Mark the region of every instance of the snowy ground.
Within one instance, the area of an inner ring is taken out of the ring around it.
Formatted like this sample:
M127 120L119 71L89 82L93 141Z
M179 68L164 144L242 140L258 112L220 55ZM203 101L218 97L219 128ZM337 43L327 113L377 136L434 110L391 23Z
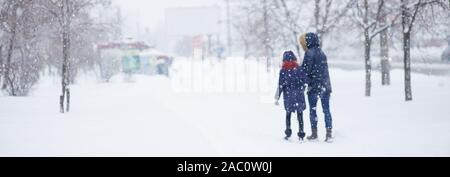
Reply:
M20 98L0 96L0 156L450 156L450 77L413 74L414 102L404 103L402 75L400 70L393 71L392 87L381 87L379 72L374 72L373 83L373 96L369 98L364 97L364 71L346 71L333 68L331 72L334 89L332 100L332 111L334 118L336 141L331 144L320 142L307 142L300 144L294 139L288 142L283 140L284 124L284 112L282 108L274 106L273 100L276 78L274 73L265 76L260 70L252 72L252 65L241 61L230 61L226 63L237 66L251 66L243 70L234 70L236 80L228 79L225 64L213 63L201 64L180 59L175 65L172 79L154 76L134 76L134 82L123 82L122 76L116 77L113 83L101 84L88 77L83 77L77 85L72 86L72 111L68 114L58 114L58 103L59 85L56 78L45 77L30 97ZM186 65L201 65L203 73L197 73L197 69L190 70L192 78L187 77ZM195 82L195 75L203 76L208 75L212 78L203 78L203 84L186 85L185 81ZM323 119L320 119L320 138L324 138ZM235 88L218 83L236 83ZM309 126L308 112L305 112L305 124ZM256 73L259 78L262 74L266 79L257 79L250 73ZM249 84L242 88L239 83ZM256 69L265 67L255 65ZM294 118L293 129L297 123ZM306 125L308 134L311 130ZM256 81L255 87L250 86Z

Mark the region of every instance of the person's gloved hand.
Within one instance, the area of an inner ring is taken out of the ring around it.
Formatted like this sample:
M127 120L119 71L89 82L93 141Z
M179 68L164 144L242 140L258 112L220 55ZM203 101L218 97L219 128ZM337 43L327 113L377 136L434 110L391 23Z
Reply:
M279 106L280 105L278 100L275 101L275 106Z

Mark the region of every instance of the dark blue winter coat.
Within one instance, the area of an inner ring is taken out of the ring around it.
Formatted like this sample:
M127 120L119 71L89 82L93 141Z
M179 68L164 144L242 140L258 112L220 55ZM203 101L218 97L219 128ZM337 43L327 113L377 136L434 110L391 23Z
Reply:
M331 84L330 77L327 60L327 57L321 49L320 47L320 43L319 39L317 35L313 33L308 33L305 38L306 40L307 51L305 53L304 59L303 63L301 67L307 75L308 93L311 93L332 92L332 88Z
M278 99L283 93L284 104L285 110L290 113L299 111L301 112L306 109L305 96L304 96L306 76L303 72L300 66L296 63L296 58L294 52L286 52L283 58L284 64L282 69L280 70L278 91L276 95Z

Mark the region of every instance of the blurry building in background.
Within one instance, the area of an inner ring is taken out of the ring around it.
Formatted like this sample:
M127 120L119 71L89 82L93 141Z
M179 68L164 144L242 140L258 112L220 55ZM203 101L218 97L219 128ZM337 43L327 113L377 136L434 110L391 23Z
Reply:
M169 68L172 62L172 57L156 50L156 49L145 42L141 41L135 41L131 39L124 40L126 41L112 42L104 43L96 45L96 50L98 53L98 66L100 69L100 75L107 83L111 77L121 72L127 74L140 74L153 75L157 74L164 75L169 75Z
M190 7L170 8L166 9L165 13L166 33L170 51L181 56L192 57L198 59L204 59L207 57L216 57L220 58L223 57L224 50L224 46L222 43L222 28L221 11L220 7L214 6L207 6L203 7Z

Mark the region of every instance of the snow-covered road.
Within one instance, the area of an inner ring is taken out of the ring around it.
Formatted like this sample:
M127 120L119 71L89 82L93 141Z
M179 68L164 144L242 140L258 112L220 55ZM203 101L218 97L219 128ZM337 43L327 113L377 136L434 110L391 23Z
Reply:
M402 73L398 70L392 71L393 85L389 87L380 87L378 73L374 73L373 97L369 98L364 97L363 71L347 71L332 69L331 73L335 92L332 98L332 111L334 118L336 139L334 143L312 142L299 143L294 139L288 142L283 140L284 124L284 110L272 104L273 89L266 92L228 92L224 93L186 92L176 92L173 86L174 82L164 77L148 76L136 76L133 83L125 83L118 77L113 83L101 84L84 79L79 84L72 86L72 111L66 115L58 113L58 100L59 86L57 80L49 77L45 78L31 96L26 98L16 98L0 96L0 156L450 156L450 78L413 74L414 101L407 103L403 102L402 81ZM320 138L324 139L323 120L320 119ZM305 111L305 124L309 126L308 111ZM297 123L294 117L293 125L294 131ZM309 134L310 130L306 125L306 130Z

